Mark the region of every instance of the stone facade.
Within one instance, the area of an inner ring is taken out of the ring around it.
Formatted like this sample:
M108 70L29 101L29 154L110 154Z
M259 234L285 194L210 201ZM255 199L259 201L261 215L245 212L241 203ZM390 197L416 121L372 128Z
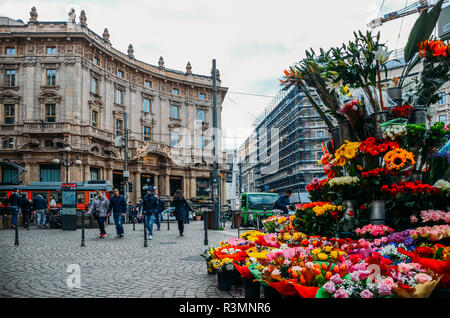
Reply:
M177 188L181 188L188 199L197 195L197 179L206 180L212 170L212 107L213 77L194 74L190 63L185 72L165 68L162 56L157 67L135 59L132 44L125 54L112 47L107 29L101 37L87 27L85 12L81 15L79 24L75 22L75 13L69 14L68 22L41 22L37 20L36 10L31 10L29 23L24 23L7 18L0 19L0 157L14 162L26 168L22 181L26 184L35 181L42 181L43 166L52 166L56 156L68 156L73 162L77 159L81 160L81 165L72 165L67 179L64 166L59 166L61 181L88 181L92 179L106 179L117 185L122 181L124 168L124 150L115 144L115 136L124 134L126 115L129 134L129 156L128 169L134 190L130 195L131 202L137 202L144 184L155 185L161 195L168 196ZM218 77L218 90L219 130L221 125L221 106L227 91ZM222 173L226 170L224 153L219 150ZM225 191L225 178L221 189ZM63 151L70 146L71 152Z

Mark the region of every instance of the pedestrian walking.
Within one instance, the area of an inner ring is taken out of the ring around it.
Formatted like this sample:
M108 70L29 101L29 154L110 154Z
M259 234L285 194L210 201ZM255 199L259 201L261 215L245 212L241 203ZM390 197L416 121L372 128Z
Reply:
M13 193L12 191L8 199L10 207L12 214L11 224L11 228L15 229L17 225L17 221L18 215L20 211L21 201L19 189L15 188Z
M184 230L184 223L186 219L186 215L191 209L184 197L181 190L177 190L174 195L173 200L170 205L175 208L175 214L178 224L179 234L182 238L183 234Z
M107 216L110 216L112 210L117 234L117 237L120 238L124 237L123 222L126 212L127 208L127 204L125 199L123 195L120 195L118 188L114 188L113 192L113 196L111 197L109 206L107 212Z
M23 227L25 228L29 227L28 221L29 222L31 218L31 210L32 206L30 201L27 197L27 195L26 193L22 193L21 196L21 211L23 218Z
M164 210L164 202L160 199L159 195L155 194L155 196L157 200L157 206L158 212L155 221L157 225L157 230L160 231L160 228L162 220L162 213Z
M107 215L108 209L110 205L110 201L106 197L103 191L98 189L97 194L90 206L88 213L94 216L97 220L100 232L100 234L99 238L104 238L106 235L105 226L105 222Z
M40 194L39 194L34 198L33 199L32 204L33 208L36 212L36 218L37 216L36 225L41 228L45 226L46 224L46 217L45 212L48 206L47 200Z
M145 226L147 227L148 231L148 239L152 240L153 239L152 234L153 236L153 224L156 216L157 218L158 216L158 199L155 197L153 187L149 186L147 190L147 194L144 196L142 204L143 206L143 213L145 213Z

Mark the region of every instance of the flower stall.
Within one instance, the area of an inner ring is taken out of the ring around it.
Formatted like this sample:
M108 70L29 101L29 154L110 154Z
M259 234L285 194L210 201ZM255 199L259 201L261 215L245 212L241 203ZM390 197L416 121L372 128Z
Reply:
M312 202L298 205L294 217L274 216L264 220L266 232L250 231L205 252L209 271L232 272L246 280L246 296L259 297L259 293L247 293L247 288L258 290L256 282L263 286L265 297L341 298L442 297L450 294L450 170L448 157L450 133L449 125L441 122L431 123L427 115L430 105L436 102L438 89L449 79L450 48L446 43L431 38L432 28L421 25L434 26L441 10L442 0L429 11L423 12L411 32L405 51L405 65L401 78L394 78L395 98L392 89L386 91L381 79L381 72L386 71L390 53L380 39L380 34L354 32L354 40L335 48L306 51L306 58L284 71L283 86L298 86L327 126L332 139L322 145L323 155L319 161L327 178L321 179L314 178L306 187ZM408 74L419 63L422 67L418 79L406 85ZM401 95L402 85L408 88L408 94Z

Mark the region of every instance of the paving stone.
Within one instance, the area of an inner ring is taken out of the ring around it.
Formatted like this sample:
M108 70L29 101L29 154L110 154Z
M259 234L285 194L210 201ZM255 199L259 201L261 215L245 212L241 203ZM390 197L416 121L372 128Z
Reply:
M172 223L170 232L163 226L161 231L154 231L153 240L148 242L148 248L144 247L143 225L139 224L134 232L131 224L124 224L125 237L121 239L115 238L115 229L113 225L107 225L107 231L110 235L103 239L98 238L98 229L86 229L86 247L81 247L81 230L73 231L64 231L57 229L44 230L33 228L28 231L20 230L20 246L14 246L14 230L0 230L0 297L145 297L185 297L189 298L204 297L222 298L235 297L244 297L242 288L234 288L228 292L218 291L216 275L207 275L206 264L199 254L205 252L203 222L193 222L185 226L185 237L179 237L176 224ZM81 289L70 289L65 282L70 274L67 270L70 264L79 265L81 274ZM208 231L209 245L217 246L220 242L232 236L237 236L237 231L229 229L225 231Z

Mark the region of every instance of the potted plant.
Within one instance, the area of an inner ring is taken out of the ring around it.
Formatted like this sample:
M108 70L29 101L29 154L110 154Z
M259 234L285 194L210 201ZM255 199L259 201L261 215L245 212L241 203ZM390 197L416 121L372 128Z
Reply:
M203 211L195 211L195 216L197 221L198 221L202 220L204 213Z

